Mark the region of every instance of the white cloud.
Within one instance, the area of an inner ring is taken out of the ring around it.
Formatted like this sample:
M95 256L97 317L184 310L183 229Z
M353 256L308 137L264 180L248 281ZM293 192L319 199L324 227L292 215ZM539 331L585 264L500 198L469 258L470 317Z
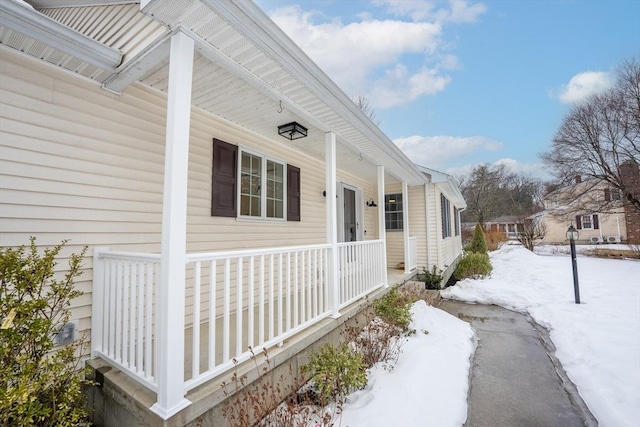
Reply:
M578 103L593 95L601 93L612 87L614 83L613 79L610 73L602 72L587 71L574 75L566 85L562 85L559 89L551 93L552 97L556 97L562 102L566 104L571 104Z
M503 144L481 136L464 137L444 136L422 137L424 136L412 136L404 138L398 138L393 141L414 163L439 170L441 169L441 165L451 160L469 155L481 151L496 151L503 148Z
M406 103L426 95L432 95L444 89L451 80L448 71L460 68L457 57L446 51L448 46L442 35L443 25L449 22L469 22L484 11L484 6L461 1L452 1L441 3L429 1L419 1L411 2L390 0L374 3L386 7L387 11L395 15L395 19L373 18L371 14L361 14L358 22L344 23L339 19L328 20L317 11L304 11L299 5L278 9L271 14L271 18L349 95L361 95L368 98L373 108L386 108ZM401 20L408 15L413 21Z
M449 7L436 8L438 2L431 0L415 0L411 1L401 0L374 0L373 4L385 6L389 12L398 16L408 16L417 21L429 19L435 19L441 21L455 22L459 23L464 22L473 22L477 20L478 16L486 11L486 6L482 3L473 3L463 0L450 0L446 2Z
M451 80L449 76L441 76L436 69L430 69L425 67L416 74L409 75L408 71L404 65L399 64L393 69L388 71L384 77L376 81L375 87L373 87L369 93L370 100L375 107L382 108L387 108L402 104L406 102L411 101L425 95L432 95L444 89Z

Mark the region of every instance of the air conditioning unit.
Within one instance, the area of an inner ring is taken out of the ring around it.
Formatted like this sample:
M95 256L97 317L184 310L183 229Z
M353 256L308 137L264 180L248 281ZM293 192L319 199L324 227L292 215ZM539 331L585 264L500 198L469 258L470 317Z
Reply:
M607 242L610 243L619 243L621 241L620 238L621 237L610 236L608 237L607 238Z
M590 238L590 243L595 244L603 242L601 241L603 240L599 237L597 236L593 236L591 237Z

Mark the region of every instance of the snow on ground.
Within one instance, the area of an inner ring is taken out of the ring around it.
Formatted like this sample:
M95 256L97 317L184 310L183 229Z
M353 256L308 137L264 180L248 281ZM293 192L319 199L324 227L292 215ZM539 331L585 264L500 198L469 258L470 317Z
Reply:
M537 255L520 246L508 245L490 254L494 269L491 277L481 280L463 280L442 292L443 297L465 301L497 305L531 315L535 321L548 329L552 340L557 349L556 354L587 405L602 427L640 426L640 261L600 259L578 255L577 261L581 304L575 304L571 260L567 255Z
M382 366L376 366L369 371L367 387L350 395L344 406L340 425L346 427L397 427L460 426L466 421L468 382L471 356L475 348L474 333L469 324L441 310L429 306L423 301L418 301L412 307L412 323L410 327L416 330L415 334L407 338L397 363L391 372L386 371Z

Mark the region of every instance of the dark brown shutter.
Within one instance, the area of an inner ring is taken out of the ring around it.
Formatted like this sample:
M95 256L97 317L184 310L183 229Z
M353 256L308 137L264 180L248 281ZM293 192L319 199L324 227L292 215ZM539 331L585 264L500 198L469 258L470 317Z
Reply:
M237 217L237 183L238 147L236 146L214 138L213 143L212 192L212 203L211 216Z
M578 230L582 229L582 225L581 216L579 215L577 215L575 219L576 219L576 227Z
M599 229L599 221L598 216L599 215L595 214L593 215L592 216L593 224L593 228L595 229Z
M291 165L287 165L287 221L301 221L301 215L300 208L301 203L300 190L300 169Z
M611 201L611 191L608 189L604 189L604 198L605 202L607 202Z

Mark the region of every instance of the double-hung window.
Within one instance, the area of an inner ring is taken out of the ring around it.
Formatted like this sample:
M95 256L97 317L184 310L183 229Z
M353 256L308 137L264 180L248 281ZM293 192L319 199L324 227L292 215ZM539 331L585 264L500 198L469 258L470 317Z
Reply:
M387 231L399 231L403 230L403 208L402 193L397 193L395 194L391 194L385 195L385 226Z
M589 215L576 215L576 229L585 229L589 230L594 229L599 229L599 219L597 214L593 214Z
M442 231L442 238L446 238L451 236L451 210L450 201L441 193L441 209Z
M212 201L212 216L223 216L240 218L300 221L300 169L296 167L283 162L214 138L213 149Z
M284 190L286 177L284 173L285 167L284 163L246 151L241 150L240 187L240 208L239 217L284 219L285 205Z

